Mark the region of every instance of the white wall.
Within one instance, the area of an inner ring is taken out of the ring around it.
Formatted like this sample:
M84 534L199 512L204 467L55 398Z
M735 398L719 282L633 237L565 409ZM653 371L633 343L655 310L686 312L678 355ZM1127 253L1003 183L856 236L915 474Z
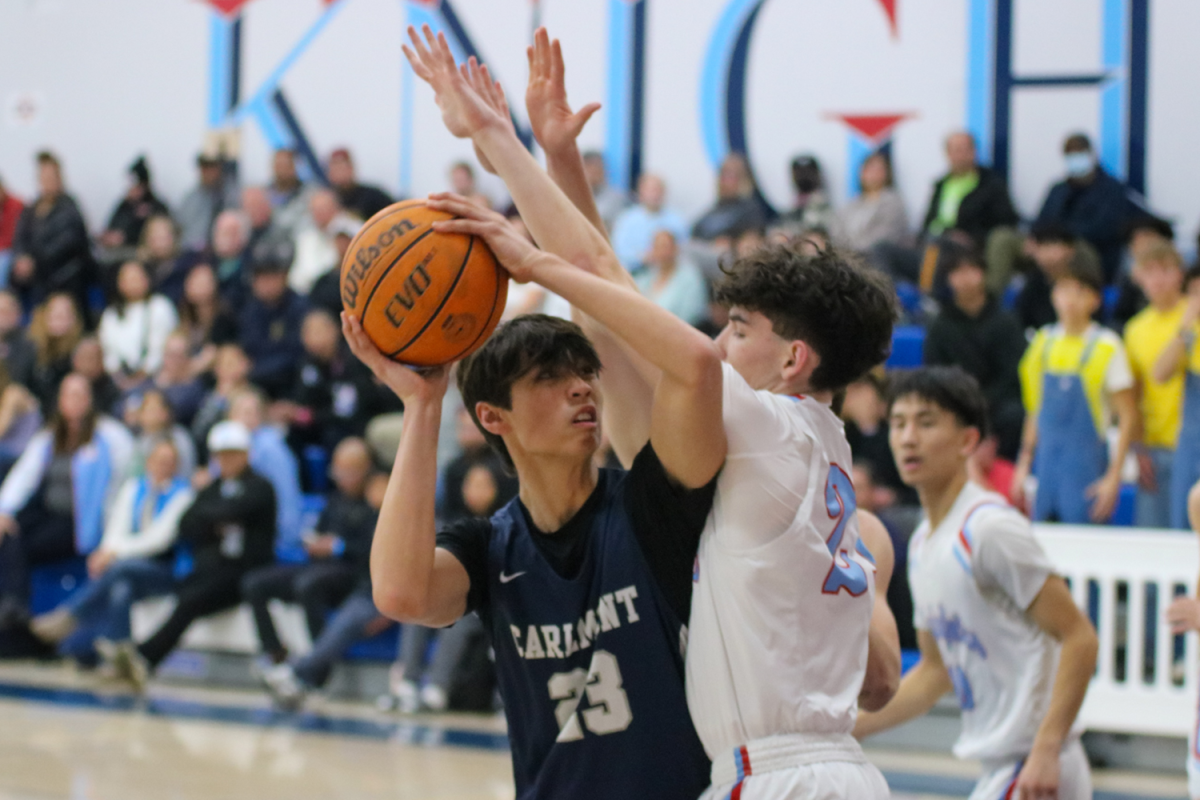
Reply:
M45 146L58 152L93 229L99 227L125 186L124 169L140 151L147 153L161 194L176 201L194 180L193 160L206 127L209 90L210 12L199 0L25 0L0 3L0 176L20 195L35 191L31 155ZM914 112L895 134L897 176L914 220L925 207L930 181L942 171L941 138L966 120L967 0L899 0L899 37L891 38L878 0L779 0L765 4L753 39L748 98L752 155L766 194L779 205L789 202L787 162L798 151L816 152L826 167L836 201L846 193L849 148L846 129L829 112ZM281 82L312 143L323 154L342 144L354 149L363 177L395 191L401 189L403 64L399 43L408 8L402 0L340 0L336 14ZM689 214L699 213L712 198L713 171L705 156L699 117L700 73L711 33L728 0L649 0L645 166L667 176L673 202ZM1200 27L1200 4L1188 0L1156 0L1151 7L1148 194L1152 205L1178 222L1181 234L1191 238L1200 215L1200 193L1193 190L1200 105L1191 32ZM1060 139L1071 129L1097 130L1098 102L1093 91L1025 91L1014 100L1012 181L1015 199L1024 215L1035 214L1047 186L1060 173ZM1088 72L1100 66L1101 0L1017 0L1014 63L1023 72ZM607 96L608 4L602 0L542 0L543 20L567 47L569 95L576 104ZM323 11L321 0L254 0L245 8L242 95L247 98ZM454 0L455 9L514 97L522 95L531 8L530 0ZM469 147L445 134L428 88L417 82L412 96L412 193L443 189L448 161L469 156ZM259 182L267 176L269 145L251 121L243 126L242 177ZM584 146L602 146L607 116L602 111L584 134ZM38 110L32 121L17 122L12 108L18 98L33 98Z

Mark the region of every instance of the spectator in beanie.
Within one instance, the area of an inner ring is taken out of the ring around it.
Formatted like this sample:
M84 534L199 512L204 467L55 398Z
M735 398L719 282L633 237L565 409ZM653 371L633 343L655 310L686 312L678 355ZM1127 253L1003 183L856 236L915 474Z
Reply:
M143 228L151 217L160 215L169 217L167 206L156 196L152 188L150 172L144 156L139 156L129 168L130 186L125 196L115 208L111 215L106 230L100 235L100 242L105 248L112 249L129 246L134 246L141 241Z
M826 193L823 174L818 160L813 155L805 154L794 158L791 163L791 174L795 195L793 208L781 217L780 223L787 226L793 233L816 228L828 230L836 223L834 211Z
M250 380L276 399L284 397L294 384L297 367L304 354L300 333L307 306L306 300L287 286L287 277L293 255L292 247L284 242L266 242L252 256L251 294L243 306L238 320L239 342L253 364Z

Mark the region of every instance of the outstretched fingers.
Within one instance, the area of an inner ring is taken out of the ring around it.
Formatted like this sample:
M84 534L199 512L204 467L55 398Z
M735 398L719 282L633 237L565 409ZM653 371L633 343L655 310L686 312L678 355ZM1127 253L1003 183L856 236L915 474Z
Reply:
M449 193L435 193L428 196L427 205L432 209L453 214L458 217L480 220L504 221L503 216L492 210L475 203L460 195Z

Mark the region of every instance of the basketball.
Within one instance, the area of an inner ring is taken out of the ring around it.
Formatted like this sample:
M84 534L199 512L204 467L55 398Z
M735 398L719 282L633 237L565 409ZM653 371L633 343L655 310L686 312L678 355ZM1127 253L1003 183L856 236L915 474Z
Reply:
M499 322L507 299L508 277L485 242L477 236L434 232L433 222L451 219L452 215L428 208L422 200L411 200L389 206L372 217L350 243L342 264L340 289L344 309L358 317L366 334L381 352L393 360L415 366L438 366L463 358L483 344Z

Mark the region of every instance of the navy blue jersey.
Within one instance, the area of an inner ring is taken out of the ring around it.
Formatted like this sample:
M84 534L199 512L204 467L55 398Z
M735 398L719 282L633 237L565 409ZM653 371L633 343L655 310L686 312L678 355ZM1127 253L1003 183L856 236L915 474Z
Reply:
M684 624L677 606L664 591L664 565L690 579L690 559L662 558L652 545L653 569L640 544L657 531L646 531L646 484L665 477L653 452L647 447L630 473L602 470L596 491L575 517L587 525L572 541L555 540L560 552L547 551L547 536L534 529L518 499L506 505L487 524L486 551L469 554L440 536L439 545L449 544L472 576L472 602L490 632L496 656L498 678L508 718L518 800L537 798L645 798L695 800L708 785L710 766L688 715L684 685ZM689 538L693 527L697 541L712 498L712 491L678 492L655 505L659 511L677 508ZM660 538L678 536L680 525L673 531L659 530Z

